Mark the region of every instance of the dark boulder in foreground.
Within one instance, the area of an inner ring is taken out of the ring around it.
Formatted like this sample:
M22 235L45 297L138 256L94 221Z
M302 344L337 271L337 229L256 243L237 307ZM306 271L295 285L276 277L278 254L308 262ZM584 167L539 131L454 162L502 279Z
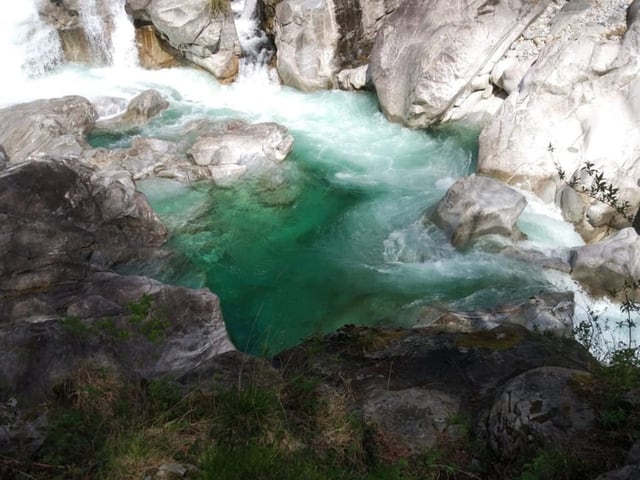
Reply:
M0 173L0 401L15 396L26 402L36 402L53 394L53 387L81 364L89 362L126 373L152 377L170 373L182 375L212 356L233 348L225 329L217 296L206 290L193 290L165 285L147 278L121 276L108 270L112 265L153 255L166 238L166 229L128 176L100 177L91 167L49 158L16 164Z

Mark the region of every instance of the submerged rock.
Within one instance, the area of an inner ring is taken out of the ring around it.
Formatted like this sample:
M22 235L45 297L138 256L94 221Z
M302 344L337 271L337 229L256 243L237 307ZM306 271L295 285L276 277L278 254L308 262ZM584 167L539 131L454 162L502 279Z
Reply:
M446 232L453 245L457 247L463 247L475 239L485 235L496 234L516 239L521 238L522 234L516 226L516 222L527 204L525 197L503 184L490 178L481 176L469 176L457 180L449 189L443 198L437 205L433 214L429 217L432 221Z
M429 326L455 332L472 332L492 329L504 324L516 324L524 327L531 331L543 333L549 333L562 337L571 337L573 333L573 321L575 305L573 292L538 294L526 300L510 302L496 307L490 310L464 311L445 311L433 307L424 309L421 313L420 326Z
M388 118L414 128L422 128L447 120L450 111L474 91L486 90L486 86L475 86L472 81L482 72L489 74L494 64L507 50L532 20L543 12L551 0L514 2L504 1L485 2L451 1L432 0L417 2L404 1L394 13L389 16L376 39L370 62L371 76L383 111Z
M85 135L92 129L97 118L97 112L89 100L79 96L69 96L62 98L36 101L17 105L6 108L0 110L0 141L12 162L19 162L32 158L36 158L48 155L79 157L87 146Z

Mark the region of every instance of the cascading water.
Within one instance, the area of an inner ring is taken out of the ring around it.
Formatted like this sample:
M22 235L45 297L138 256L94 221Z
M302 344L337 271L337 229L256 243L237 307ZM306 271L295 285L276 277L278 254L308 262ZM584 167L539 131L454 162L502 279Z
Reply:
M260 28L259 21L259 13L257 0L231 0L231 6L235 19L235 24L242 51L242 56L241 75L260 68L270 60L273 53L273 49L265 32Z
M149 71L131 65L124 76L117 67L70 65L48 71L46 77L9 77L15 82L0 90L0 106L34 99L76 94L90 99L107 96L130 98L149 87L159 90L170 102L170 109L138 134L170 140L182 139L182 126L199 118L274 121L288 127L295 139L294 151L285 162L278 189L255 178L224 189L204 185L186 186L162 179L139 183L173 233L168 247L177 253L169 263L133 267L136 273L154 274L162 280L194 287L207 286L219 295L229 332L239 348L255 352L276 352L315 332L328 331L346 323L413 325L421 319L425 307L433 304L458 308L489 306L543 291L576 288L565 274L549 272L479 247L462 252L452 248L440 230L419 220L426 209L436 203L456 177L473 172L477 131L433 135L422 131L411 131L384 120L373 95L330 91L307 94L248 76L231 85L221 85L201 71L183 68ZM1 7L0 46L14 71L44 71L60 62L59 48L42 45L38 38L50 36L51 30L38 19L34 3L27 1ZM519 224L533 246L547 251L580 243L580 239L555 211L532 199ZM133 30L119 1L113 3L112 39L108 43L114 65L130 65ZM245 53L257 51L248 40L256 34L254 2L233 1L242 34ZM92 138L93 143L113 147L112 139ZM121 147L132 139L125 135L116 142Z
M30 1L25 2L21 1L4 8L0 17L0 43L3 53L3 77L7 80L13 80L20 82L27 77L42 75L61 63L63 59L62 49L59 38L55 30L40 19L36 5Z
M80 14L81 24L91 46L94 62L107 64L116 67L129 67L137 64L137 52L135 44L135 35L134 28L127 16L124 9L125 0L84 0L80 5Z

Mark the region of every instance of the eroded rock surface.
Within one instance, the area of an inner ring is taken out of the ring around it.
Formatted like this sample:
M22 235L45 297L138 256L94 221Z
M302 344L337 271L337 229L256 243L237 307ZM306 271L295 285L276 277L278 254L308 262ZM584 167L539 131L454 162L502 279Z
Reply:
M513 238L521 238L521 234L516 226L516 222L527 203L523 195L501 183L488 177L480 176L469 176L457 180L449 189L443 198L437 205L429 218L446 232L454 246L462 247L479 237L486 235L495 234Z
M566 199L564 183L571 179L585 181L588 190L594 179L584 178L584 168L589 162L593 169L602 174L607 183L618 189L618 202L629 201L632 214L640 202L640 193L637 184L640 174L640 141L636 133L639 127L638 89L640 74L640 22L633 13L637 7L638 1L631 5L626 30L594 23L587 23L562 35L551 37L535 62L506 100L501 109L480 136L479 171L531 190L552 203L555 199L563 206L566 216L591 238L599 236L591 230L607 228L607 221L619 228L620 219L608 212L602 211L596 200L587 196L576 199L582 206ZM595 8L585 1L587 9L582 15L587 15Z
M343 70L366 66L377 33L388 15L397 8L400 0L340 0L302 1L284 0L275 7L275 41L277 49L277 69L283 83L307 91L329 88L344 85L352 89L355 83L360 88L364 87L364 82L339 82L337 76Z
M453 107L460 104L473 91L480 91L488 87L489 74L495 63L533 20L544 11L550 1L506 1L433 0L418 2L403 2L386 21L377 38L370 61L371 75L383 111L389 119L415 128L426 127L446 120ZM471 82L482 72L486 72L485 85L475 85Z
M186 2L179 0L158 0L142 1L128 0L126 4L127 10L139 21L151 23L160 35L187 60L205 69L222 81L230 81L237 75L241 50L231 10L223 6L220 10L214 9L211 0L193 0Z
M0 141L12 162L18 162L47 155L78 157L87 146L85 136L93 127L97 118L97 112L89 100L79 96L69 96L62 98L36 101L9 107L0 110Z
M0 393L4 399L19 394L25 401L36 402L52 394L52 388L85 361L89 361L128 374L134 373L149 378L166 374L182 375L217 354L233 348L225 329L217 297L207 290L192 290L164 285L144 277L122 276L107 270L119 262L147 257L155 253L166 237L166 231L143 195L137 192L128 174L117 178L105 178L83 164L48 158L18 164L0 172L0 318Z

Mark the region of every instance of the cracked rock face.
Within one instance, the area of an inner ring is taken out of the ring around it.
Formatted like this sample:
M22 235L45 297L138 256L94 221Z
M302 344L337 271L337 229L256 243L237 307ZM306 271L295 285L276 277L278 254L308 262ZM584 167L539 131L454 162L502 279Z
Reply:
M137 19L152 23L157 32L174 48L182 54L184 58L208 71L221 81L230 81L237 75L241 50L231 10L225 11L212 11L211 0L191 0L187 2L180 0L158 0L142 1L128 0L126 4L127 11Z
M167 232L143 195L137 192L129 175L105 177L81 163L48 158L16 164L0 173L0 397L18 395L30 402L36 402L52 394L53 387L84 362L90 361L125 373L149 378L166 374L182 375L216 355L234 348L227 335L217 297L206 289L193 290L165 285L145 277L121 276L107 269L124 261L146 258L164 242Z
M447 119L448 112L474 89L472 82L478 74L485 70L489 74L494 64L520 35L529 23L544 11L550 0L517 2L509 1L430 0L419 2L405 2L387 19L378 36L371 57L371 76L383 111L388 118L414 128L427 127Z
M565 444L579 437L581 433L594 427L595 413L592 407L572 390L570 383L576 377L589 378L589 374L583 371L557 367L543 367L526 372L518 376L505 385L502 392L493 406L488 419L489 441L494 452L503 459L512 459L523 453L537 441L546 443Z
M277 55L277 70L283 83L305 91L309 91L337 87L348 89L360 89L366 86L366 66L377 34L388 15L396 9L400 0L336 0L302 1L285 0L276 5L274 26ZM361 68L358 78L346 79L357 68ZM343 70L347 70L342 79L338 77Z
M564 179L582 179L587 162L604 175L606 181L619 189L618 198L620 203L629 201L632 214L640 203L638 184L640 177L640 142L637 132L640 127L640 61L640 22L634 13L640 3L636 1L630 6L625 25L624 8L618 8L620 2L596 2L610 7L615 22L578 23L576 28L564 27L563 33L549 36L535 63L527 72L480 136L478 171L534 192L550 202L556 201L587 240L598 237L608 224L616 228L626 225L611 210L604 212L598 202L586 197L580 199L581 205L566 198ZM578 15L577 20L594 18L595 3ZM622 16L622 24L615 19Z

